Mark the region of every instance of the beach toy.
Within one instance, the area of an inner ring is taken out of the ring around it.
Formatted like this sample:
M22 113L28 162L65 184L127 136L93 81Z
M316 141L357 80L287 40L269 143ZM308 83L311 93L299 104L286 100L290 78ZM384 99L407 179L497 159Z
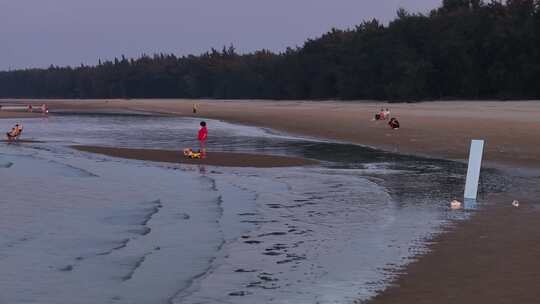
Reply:
M460 209L461 209L462 205L462 203L460 201L454 200L452 201L451 201L450 205L451 209L455 210Z
M184 156L193 159L200 159L201 157L201 152L194 152L191 148L187 148L183 150L183 152Z
M519 207L519 201L518 200L514 200L512 203L512 206L517 207L515 208Z

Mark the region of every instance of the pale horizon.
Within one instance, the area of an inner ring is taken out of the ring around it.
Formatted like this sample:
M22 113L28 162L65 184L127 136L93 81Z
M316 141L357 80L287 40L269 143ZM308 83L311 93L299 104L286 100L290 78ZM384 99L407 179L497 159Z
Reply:
M427 13L432 9L440 5L440 0L396 0L381 2L372 0L364 1L344 0L337 2L317 0L300 0L293 3L283 0L268 2L240 0L233 0L226 3L207 0L191 1L160 0L149 3L141 0L118 0L113 3L103 0L88 2L64 0L49 1L46 5L41 1L18 1L0 0L2 7L0 14L0 36L2 40L0 51L0 70L35 68L45 68L51 65L62 66L95 65L100 60L110 60L123 55L129 58L138 57L143 54L170 53L177 55L200 54L214 48L218 49L232 44L241 54L263 49L279 52L291 47L301 46L307 39L318 37L333 28L344 29L351 28L366 20L376 19L386 23L394 18L398 9L402 7L411 12Z

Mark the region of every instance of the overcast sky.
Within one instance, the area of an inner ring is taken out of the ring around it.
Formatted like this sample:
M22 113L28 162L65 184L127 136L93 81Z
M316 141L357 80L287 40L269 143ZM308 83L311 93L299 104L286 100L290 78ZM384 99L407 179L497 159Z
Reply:
M441 0L0 0L0 70L31 67L45 67L51 64L62 65L95 64L100 59L110 59L123 54L129 57L136 57L143 53L152 54L157 52L174 53L179 55L203 52L213 47L219 49L224 45L234 44L241 53L264 48L279 51L302 44L306 39L316 37L332 28L348 28L368 19L376 18L384 22L391 20L400 6L412 12L427 12L440 4Z

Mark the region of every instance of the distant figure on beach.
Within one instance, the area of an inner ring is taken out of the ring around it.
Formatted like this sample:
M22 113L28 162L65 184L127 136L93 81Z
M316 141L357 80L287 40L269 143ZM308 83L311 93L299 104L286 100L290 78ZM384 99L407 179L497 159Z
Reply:
M193 114L196 114L197 113L197 109L198 107L196 103L194 103L192 108Z
M6 134L8 142L10 142L14 140L15 140L16 136L16 128L14 127L10 130L12 131L7 132Z
M391 114L389 109L387 108L386 108L383 113L384 115L383 114L383 119L388 119L390 117L390 113Z
M400 125L397 119L395 118L391 118L388 124L389 124L389 125L392 129L396 130L400 128Z
M374 115L374 120L380 120L382 119L382 115L383 109L382 109Z
M23 129L22 125L16 124L15 127L12 128L11 131L6 133L7 138L8 142L14 141L18 139L22 133Z
M204 158L206 155L206 141L208 137L208 132L205 121L201 121L203 122L200 122L200 129L198 133L198 139L200 144L200 148L201 156Z
M387 107L385 111L385 109L381 108L379 112L375 114L374 119L375 120L385 120L389 118L390 114L390 112L388 108Z
M41 109L43 114L48 114L49 111L47 106L46 104L42 104Z
M33 110L32 105L28 105L27 108L27 112L33 112Z

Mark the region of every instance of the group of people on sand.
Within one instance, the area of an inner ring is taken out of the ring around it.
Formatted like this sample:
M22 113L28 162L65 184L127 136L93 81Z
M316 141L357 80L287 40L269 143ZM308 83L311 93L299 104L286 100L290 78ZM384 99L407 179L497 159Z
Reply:
M42 104L40 108L41 108L41 112L44 114L48 114L49 110L48 111L48 106L46 104ZM27 112L33 112L33 107L30 103L27 107Z
M381 109L377 114L376 112L374 119L377 120L385 120L389 118L390 116L390 111L387 107L386 109L382 108Z
M390 118L391 114L390 109L386 108L387 109L381 108L379 112L377 112L374 116L374 120L385 120L389 119L388 123L389 127L395 130L399 129L400 127L399 121L394 117Z
M6 134L8 142L10 142L18 140L21 135L23 131L23 127L22 124L17 124L11 129L12 130L6 133Z
M40 107L42 113L44 114L48 114L49 112L48 106L46 104L42 104ZM33 106L30 104L26 106L26 112L32 113L33 111ZM0 105L0 112L2 109L2 105Z

